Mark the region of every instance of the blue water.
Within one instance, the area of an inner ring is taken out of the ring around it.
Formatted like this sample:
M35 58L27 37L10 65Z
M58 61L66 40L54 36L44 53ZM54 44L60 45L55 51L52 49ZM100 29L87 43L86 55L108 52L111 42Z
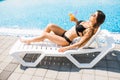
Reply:
M97 10L101 10L106 14L106 18L105 23L101 25L102 29L106 29L110 31L111 32L120 32L120 0L63 0L65 1L61 0L1 0L0 3L0 28L12 28L29 29L44 29L47 24L50 23L54 23L60 26L65 29L68 29L75 24L72 22L70 22L68 14L71 13L75 14L76 17L80 20L88 20L90 15Z

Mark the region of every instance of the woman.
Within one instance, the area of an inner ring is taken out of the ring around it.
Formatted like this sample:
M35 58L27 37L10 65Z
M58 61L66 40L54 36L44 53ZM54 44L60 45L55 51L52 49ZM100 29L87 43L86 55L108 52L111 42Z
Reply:
M63 52L67 50L75 48L79 48L85 45L85 44L96 32L100 25L104 22L105 18L105 14L102 11L98 10L93 14L91 15L88 21L79 21L74 17L73 19L73 16L70 16L70 20L76 23L76 26L73 27L67 31L61 28L57 25L53 24L48 24L47 26L41 35L35 38L28 40L21 39L21 41L27 44L30 44L32 42L39 42L45 40L43 39L48 39L53 42L59 45L64 46L57 51L62 52ZM78 37L79 36L81 37L80 41L77 42L77 43L70 45L70 44L74 38ZM53 34L49 33L52 32L51 31L55 33Z

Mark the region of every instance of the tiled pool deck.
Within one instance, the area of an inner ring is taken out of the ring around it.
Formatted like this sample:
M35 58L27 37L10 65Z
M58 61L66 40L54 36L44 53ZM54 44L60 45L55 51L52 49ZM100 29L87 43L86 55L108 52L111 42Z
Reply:
M51 57L45 57L44 59L37 67L33 68L26 68L22 66L15 60L9 55L9 51L11 47L15 42L18 38L17 37L9 36L0 36L0 80L120 80L120 45L116 44L116 46L113 51L110 52L98 63L93 68L89 69L80 69L74 66L70 61L65 58L63 58L57 57L59 58ZM83 60L87 60L88 61L96 55L88 55L83 55L82 57L80 56ZM36 56L37 55L26 55L25 58L26 60L30 60L32 58Z

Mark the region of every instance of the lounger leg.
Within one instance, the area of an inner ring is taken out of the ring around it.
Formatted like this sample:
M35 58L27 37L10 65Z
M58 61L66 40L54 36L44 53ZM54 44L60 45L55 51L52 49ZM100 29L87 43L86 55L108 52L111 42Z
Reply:
M36 66L40 63L38 62L42 62L41 61L45 56L45 54L41 54L38 59L34 62L33 66Z
M79 67L80 63L74 58L69 54L67 54L66 57L74 64L78 67Z
M107 51L103 50L103 52L102 52L94 59L89 63L81 63L77 61L74 57L69 54L66 55L67 58L75 65L79 68L91 68L97 64L108 52L110 50Z
M21 64L22 64L24 67L26 63L25 62L21 57L16 54L20 54L19 53L15 53L10 56L12 56Z
M46 56L43 54L41 54L38 59L34 62L26 62L17 54L19 53L11 55L21 64L24 66L34 67L38 65L37 64Z
M93 66L97 64L109 51L109 49L105 48L107 49L105 49L101 52L99 53L101 54L97 55L95 59L94 59L90 62L91 66ZM105 51L106 50L108 51Z
M75 65L79 68L91 68L93 67L89 64L91 63L79 63L72 55L68 54L65 56Z
M106 42L107 46L103 47L101 50L101 51L97 57L93 59L90 63L79 63L71 54L73 53L67 53L66 56L69 60L79 68L91 68L97 64L110 50L114 48L114 46L115 46L113 41L114 41L112 37L106 37Z

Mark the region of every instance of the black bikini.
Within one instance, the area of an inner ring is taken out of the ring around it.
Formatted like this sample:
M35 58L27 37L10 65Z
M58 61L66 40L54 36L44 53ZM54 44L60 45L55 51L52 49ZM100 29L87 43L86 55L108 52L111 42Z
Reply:
M84 22L82 21L78 21L77 25L76 26L76 32L78 36L80 36L78 32L81 32L83 36L83 31L87 28L83 28L85 27L79 23ZM66 36L65 35L66 31L65 31L62 36L64 38L65 38L66 41L69 42L69 45L72 41Z
M83 36L83 32L86 28L82 25L79 23L83 22L82 19L80 22L79 20L76 26L76 32L78 36L80 36L78 32L81 32Z
M69 45L72 41L66 36L65 37L66 30L62 35L63 38L68 42L69 42Z

